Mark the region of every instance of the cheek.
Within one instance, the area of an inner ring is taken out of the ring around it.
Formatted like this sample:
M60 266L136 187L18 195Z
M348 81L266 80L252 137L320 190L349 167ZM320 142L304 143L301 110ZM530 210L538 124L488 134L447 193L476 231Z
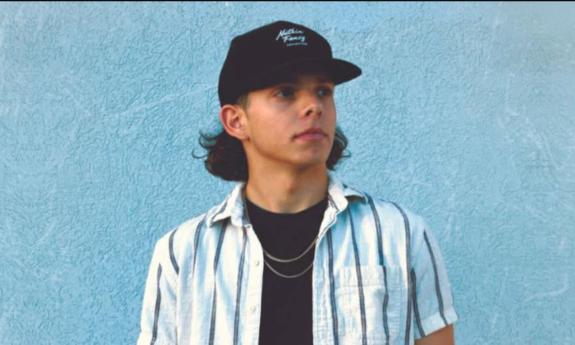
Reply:
M331 115L331 117L335 117L336 115L336 108L335 103L332 98L331 100L326 101L326 102L324 105L324 109L326 113Z
M330 108L326 108L325 116L326 120L330 125L330 126L335 127L337 118L336 111L334 107L333 106Z
M286 119L288 118L274 114L274 116L267 116L259 118L252 131L252 135L255 141L259 142L268 146L273 146L283 142L285 138L289 136L291 125Z

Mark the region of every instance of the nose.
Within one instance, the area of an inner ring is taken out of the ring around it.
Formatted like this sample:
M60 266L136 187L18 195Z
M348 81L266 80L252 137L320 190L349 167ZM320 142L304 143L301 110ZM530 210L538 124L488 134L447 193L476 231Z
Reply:
M323 107L323 106L320 99L315 95L311 95L304 98L304 108L302 113L304 118L305 117L314 116L318 116L318 117L322 115Z

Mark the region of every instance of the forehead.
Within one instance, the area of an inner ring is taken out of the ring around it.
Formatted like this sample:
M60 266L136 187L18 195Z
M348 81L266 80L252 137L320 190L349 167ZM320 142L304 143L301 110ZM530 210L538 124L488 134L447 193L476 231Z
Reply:
M313 81L323 83L332 83L332 78L328 74L319 72L314 73L299 73L288 75L283 76L280 78L276 79L272 86L285 83L300 83L306 81Z

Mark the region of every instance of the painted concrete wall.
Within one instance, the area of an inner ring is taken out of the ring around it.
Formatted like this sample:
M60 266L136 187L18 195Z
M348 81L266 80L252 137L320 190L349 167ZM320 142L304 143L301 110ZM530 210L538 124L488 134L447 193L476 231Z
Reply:
M220 200L232 186L210 176L191 152L202 153L197 143L197 131L217 129L217 77L231 37L279 18L299 22L320 31L331 41L335 54L363 67L363 77L337 88L338 121L350 140L351 157L339 166L339 175L354 186L403 204L426 217L441 244L454 290L460 320L456 326L457 344L574 344L575 328L574 253L575 191L575 3L267 3L1 3L0 8L0 343L9 345L82 344L133 344L137 336L143 286L153 244L162 234Z

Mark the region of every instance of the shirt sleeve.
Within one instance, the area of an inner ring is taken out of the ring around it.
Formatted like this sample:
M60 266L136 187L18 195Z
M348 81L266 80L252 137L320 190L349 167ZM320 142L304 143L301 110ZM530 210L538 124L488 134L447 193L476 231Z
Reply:
M165 236L156 243L149 267L145 288L141 316L139 338L138 336L137 345L175 345L177 341L176 326L176 283L175 274L170 271L171 267L166 259L168 259L168 245Z
M426 336L457 321L458 317L454 308L453 297L444 260L437 241L425 220L418 216L414 216L412 225L410 262L410 277L412 284L412 291L411 289L413 317L415 321L414 330L414 338L418 339Z

